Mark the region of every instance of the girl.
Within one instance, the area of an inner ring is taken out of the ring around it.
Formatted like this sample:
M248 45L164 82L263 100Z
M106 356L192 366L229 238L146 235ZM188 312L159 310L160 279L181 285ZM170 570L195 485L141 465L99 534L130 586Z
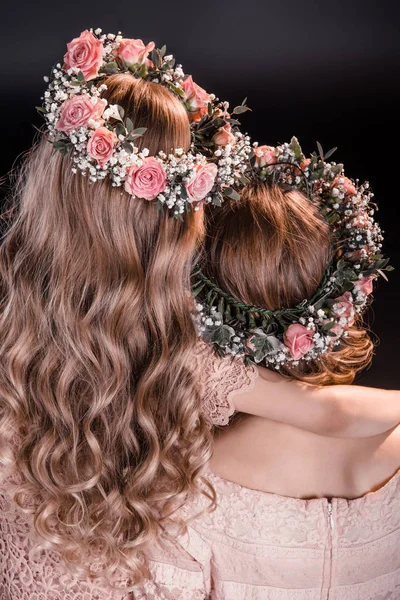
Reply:
M362 439L340 439L305 431L304 423L314 420L311 407L324 385L349 382L371 360L372 344L356 310L372 290L362 275L350 286L344 282L355 274L347 271L339 282L338 273L348 257L343 239L338 260L337 237L322 210L322 194L318 189L313 199L295 187L276 180L271 167L268 177L254 179L241 192L241 201L209 212L204 253L194 279L205 284L197 296L202 304L203 334L220 352L235 352L242 343L242 355L256 357L259 385L234 398L235 409L243 412L230 427L216 431L212 458L208 464L207 479L216 487L217 511L194 520L183 542L202 569L203 587L212 599L344 598L349 599L396 598L400 592L400 492L400 433L398 428ZM280 406L274 414L264 390L265 380L285 391L287 377L303 382L292 424L279 422ZM398 393L343 385L336 388L339 398L351 407L355 399L357 413L364 394L379 413L382 399L398 399ZM362 195L355 189L342 194L343 204L357 206ZM186 517L203 508L202 498L197 498L183 510ZM366 253L358 260L363 270L376 258ZM354 290L347 296L335 299L335 286ZM332 330L338 324L344 331L335 330L330 342L319 332ZM370 230L369 241L380 236ZM280 376L270 369L279 365ZM318 303L321 289L326 293ZM331 278L323 280L328 269ZM303 319L307 312L315 317ZM359 228L359 220L350 226ZM346 239L352 238L347 228ZM327 329L325 320L333 324ZM350 179L341 183L350 186Z

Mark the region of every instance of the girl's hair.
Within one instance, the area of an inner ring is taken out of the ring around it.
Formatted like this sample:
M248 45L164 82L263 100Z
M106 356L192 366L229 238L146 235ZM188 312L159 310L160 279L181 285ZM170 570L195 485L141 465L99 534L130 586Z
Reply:
M71 173L71 160L54 151L44 136L30 152L21 171L11 199L16 214L0 248L0 461L15 458L16 471L23 477L15 501L33 515L34 528L50 549L58 550L70 567L84 576L90 567L83 566L88 555L97 556L103 565L102 574L112 585L121 570L136 584L149 574L146 551L162 532L164 523L192 492L203 488L199 476L211 453L211 432L201 410L198 377L192 366L197 337L190 300L190 274L193 256L204 234L202 211L190 213L181 221L156 210L155 203L133 198L105 180L90 184L87 177ZM109 102L121 104L135 126L149 128L137 143L149 148L151 154L190 145L190 127L186 111L181 102L162 86L121 74L108 77L105 95ZM204 492L213 502L216 498L212 487Z
M312 201L295 189L284 189L277 185L270 186L263 183L251 183L242 189L240 201L236 203L226 203L220 208L207 213L207 231L202 266L204 273L210 276L226 291L240 301L265 307L271 310L291 307L312 296L320 284L329 261L335 251L328 224ZM348 337L343 338L343 349L322 354L319 360L299 362L297 366L284 366L279 370L284 374L302 381L318 384L351 383L357 372L369 365L372 357L373 345L365 329L356 324L348 329Z

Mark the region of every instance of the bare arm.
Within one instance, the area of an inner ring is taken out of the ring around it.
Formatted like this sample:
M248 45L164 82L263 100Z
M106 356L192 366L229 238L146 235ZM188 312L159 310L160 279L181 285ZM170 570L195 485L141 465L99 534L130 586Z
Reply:
M326 386L318 386L289 380L276 373L259 367L259 376L253 390L236 396L234 402L236 411L264 417L275 421L282 422L322 435L332 437L369 437L391 429L400 422L400 391L371 388L363 386L344 385Z

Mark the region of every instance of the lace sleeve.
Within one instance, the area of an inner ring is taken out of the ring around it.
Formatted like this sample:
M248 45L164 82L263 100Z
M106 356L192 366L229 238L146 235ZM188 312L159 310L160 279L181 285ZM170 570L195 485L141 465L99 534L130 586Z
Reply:
M196 367L199 369L202 389L204 412L213 425L227 425L230 417L235 411L233 400L234 396L245 391L251 390L254 386L258 373L257 368L253 365L245 366L242 359L233 357L218 358L211 347L201 340L199 344L199 348L195 358Z

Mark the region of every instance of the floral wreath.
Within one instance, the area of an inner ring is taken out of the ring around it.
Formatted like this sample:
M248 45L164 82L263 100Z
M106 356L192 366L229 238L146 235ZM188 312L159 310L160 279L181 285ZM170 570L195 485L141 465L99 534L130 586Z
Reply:
M278 183L300 190L316 203L329 224L337 249L314 296L291 308L274 310L243 303L228 294L202 272L199 264L193 271L193 294L196 299L197 314L196 318L200 335L215 348L219 356L234 355L243 357L246 362L251 361L278 369L286 363L297 365L300 360L309 361L330 350L336 351L342 347L341 340L348 335L348 329L367 306L369 296L373 290L373 281L380 275L387 279L383 271L392 271L391 267L381 253L382 233L373 217L376 206L371 203L373 194L367 182L362 184L345 176L343 165L326 161L337 148L331 150L324 155L321 145L317 142L318 150L306 158L295 136L290 142L276 147L253 145L249 178L273 184Z
M54 149L72 157L74 174L79 170L93 182L109 176L114 187L123 186L132 197L156 200L158 210L165 206L173 210L174 217L181 217L184 210L197 210L202 203L220 204L226 198L239 199L233 186L239 185L243 172L247 169L251 149L249 137L239 131L239 123L233 116L249 110L244 102L230 113L228 102L221 102L213 95L208 93L194 82L191 76L185 76L180 64L175 65L173 55L166 55L166 47L157 50L153 41L144 46L143 40L123 38L121 34L102 34L102 29L90 29L83 32L69 43L63 61L53 68L51 77L43 77L49 84L43 98L43 105L36 108L44 116ZM132 121L125 117L123 108L116 104L110 105L101 95L107 87L101 80L114 73L125 73L164 85L183 102L191 123L192 143L188 153L179 147L168 155L162 152L150 157L148 149L139 150L134 141L145 133L146 128L134 129Z

